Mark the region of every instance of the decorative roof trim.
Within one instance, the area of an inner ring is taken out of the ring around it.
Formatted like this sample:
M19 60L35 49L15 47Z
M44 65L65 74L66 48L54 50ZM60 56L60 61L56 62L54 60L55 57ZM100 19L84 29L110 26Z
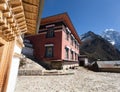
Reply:
M70 19L70 18L67 13L61 13L63 14L59 14L51 16L44 18L42 18L41 23L41 25L46 25L50 23L63 21L68 28L69 28L71 32L75 37L76 40L77 38L77 40L81 45L81 41L78 34L77 33Z

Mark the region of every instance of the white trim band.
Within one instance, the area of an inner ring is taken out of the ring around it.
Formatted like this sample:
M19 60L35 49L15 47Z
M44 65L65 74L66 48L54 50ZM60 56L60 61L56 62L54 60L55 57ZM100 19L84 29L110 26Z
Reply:
M54 24L50 24L52 25L47 25L46 28L53 27L56 25Z
M71 33L71 32L67 26L66 30L70 33Z
M71 48L68 46L64 46L69 49Z
M75 38L72 33L71 35L74 41Z
M54 46L54 44L45 44L45 47L50 46Z
M76 52L75 50L71 48L71 51Z

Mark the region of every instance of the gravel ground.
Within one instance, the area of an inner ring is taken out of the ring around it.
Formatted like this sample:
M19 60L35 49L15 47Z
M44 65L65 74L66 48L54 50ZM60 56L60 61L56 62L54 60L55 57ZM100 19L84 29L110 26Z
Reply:
M67 75L51 76L19 76L17 82L15 90L15 92L120 92L120 73L106 73L100 72L98 73L87 70L81 67L80 67L76 70L69 70L75 73L72 75Z

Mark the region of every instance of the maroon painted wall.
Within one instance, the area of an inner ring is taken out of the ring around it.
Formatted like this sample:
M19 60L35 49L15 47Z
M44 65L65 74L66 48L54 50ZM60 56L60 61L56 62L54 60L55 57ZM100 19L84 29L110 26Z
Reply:
M55 31L55 37L51 38L46 38L46 32L38 34L38 35L26 37L26 38L30 40L33 45L34 52L34 56L38 59L42 61L55 60L61 60L62 58L62 30L59 30ZM54 53L52 58L45 58L45 44L54 44L54 47L53 51Z

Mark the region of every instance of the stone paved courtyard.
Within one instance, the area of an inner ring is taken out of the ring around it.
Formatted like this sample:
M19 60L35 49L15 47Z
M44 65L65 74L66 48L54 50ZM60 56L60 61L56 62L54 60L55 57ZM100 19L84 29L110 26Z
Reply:
M98 72L98 73L87 70L81 67L77 68L79 69L73 70L67 70L75 73L71 75L66 75L44 76L19 76L17 82L15 92L120 92L120 73L108 73Z

